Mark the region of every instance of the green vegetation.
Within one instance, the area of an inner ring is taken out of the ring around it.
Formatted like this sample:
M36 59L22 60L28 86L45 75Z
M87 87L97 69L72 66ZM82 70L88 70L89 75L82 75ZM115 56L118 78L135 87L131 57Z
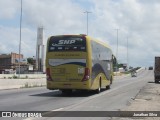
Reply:
M20 88L29 88L38 87L42 87L47 85L41 85L43 84L39 85L37 84L29 85L29 83L27 82L24 84L25 85Z
M4 77L4 79L27 79L30 78L26 75L25 77L21 77L19 78L18 76L14 75L13 76L6 78L8 77Z
M18 76L15 75L11 78L15 79L18 79Z
M27 58L27 63L33 65L34 65L35 61L33 58Z

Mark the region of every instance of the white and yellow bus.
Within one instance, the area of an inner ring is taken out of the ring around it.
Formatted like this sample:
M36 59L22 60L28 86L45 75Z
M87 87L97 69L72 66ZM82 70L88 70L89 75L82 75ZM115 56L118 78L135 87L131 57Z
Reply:
M47 86L47 89L54 90L54 89L58 89L62 91L62 93L69 93L73 90L95 90L99 93L103 87L104 88L109 89L113 79L113 57L111 49L108 45L94 39L86 35L56 35L58 36L53 36L49 37L47 42L46 61Z

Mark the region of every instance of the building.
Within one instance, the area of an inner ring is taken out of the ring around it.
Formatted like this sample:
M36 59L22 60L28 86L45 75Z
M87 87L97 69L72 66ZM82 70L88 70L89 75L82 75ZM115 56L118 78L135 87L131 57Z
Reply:
M22 54L12 53L11 51L11 54L1 54L0 57L0 71L1 75L3 73L10 73L14 72L18 73L19 64L20 64L21 72L21 73L25 71L26 66L28 66L27 64L27 60L24 59Z
M45 49L44 40L44 36L43 27L41 26L39 26L37 30L37 38L36 53L36 70L40 72L45 72Z

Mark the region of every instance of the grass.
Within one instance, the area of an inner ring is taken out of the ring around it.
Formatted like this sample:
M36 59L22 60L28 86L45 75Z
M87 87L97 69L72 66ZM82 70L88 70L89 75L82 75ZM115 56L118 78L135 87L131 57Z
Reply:
M25 77L21 77L19 78L18 76L14 75L12 76L11 76L7 78L8 77L2 77L5 79L27 79L30 78L26 75Z

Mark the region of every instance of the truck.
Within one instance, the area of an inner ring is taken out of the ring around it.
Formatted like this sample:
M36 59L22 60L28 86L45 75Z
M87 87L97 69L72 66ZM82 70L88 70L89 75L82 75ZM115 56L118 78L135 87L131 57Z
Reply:
M155 59L154 73L154 77L155 83L158 83L160 80L160 56L156 56Z

